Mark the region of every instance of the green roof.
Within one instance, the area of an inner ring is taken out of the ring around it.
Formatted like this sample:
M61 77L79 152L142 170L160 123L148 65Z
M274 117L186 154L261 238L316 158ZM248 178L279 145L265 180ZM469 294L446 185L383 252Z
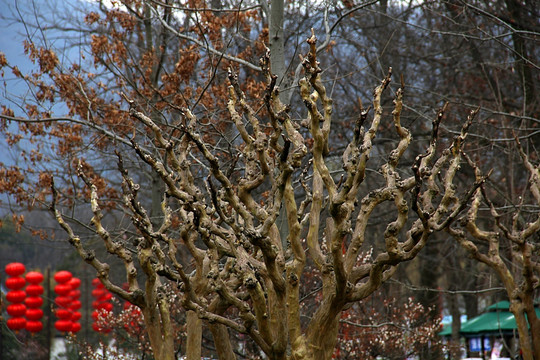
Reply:
M460 333L464 335L480 333L512 331L517 328L517 325L513 314L508 311L492 311L480 315L462 324Z
M488 307L486 312L468 321L464 322L461 326L460 334L464 336L470 336L478 334L512 332L518 328L513 314L509 310L510 303L507 301L502 301ZM451 336L451 325L447 325L439 334L441 336ZM540 309L536 308L536 314L540 319Z
M499 302L494 304L486 308L486 310L490 311L499 310L506 310L508 311L510 306L510 302L508 301L501 301Z
M443 326L443 330L438 333L439 336L451 336L452 334L452 328L451 324L446 324Z

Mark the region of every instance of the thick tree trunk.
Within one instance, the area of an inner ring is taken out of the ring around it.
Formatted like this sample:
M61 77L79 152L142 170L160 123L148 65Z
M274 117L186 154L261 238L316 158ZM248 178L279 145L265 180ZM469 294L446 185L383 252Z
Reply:
M158 174L152 173L151 176L151 197L150 218L154 227L159 228L159 224L161 223L163 214L161 208L161 204L163 200L164 184Z
M229 336L228 330L226 326L219 324L207 324L213 336L214 342L218 356L220 360L236 360L236 356L233 350L231 342Z
M167 331L163 331L158 309L148 307L142 310L144 321L148 334L150 343L155 360L175 360L175 356L173 336L172 332Z
M420 265L420 285L424 288L429 290L420 291L418 299L425 309L431 309L428 313L428 318L424 320L428 322L438 317L440 313L439 302L439 293L431 290L437 288L440 275L438 270L439 252L435 242L428 242L424 250L424 255L419 257ZM419 354L421 360L436 360L440 359L442 355L439 351L435 352L428 344L425 344L422 349L421 353Z
M284 19L284 0L272 0L270 5L269 24L269 44L271 69L272 73L277 76L277 85L281 88L280 97L281 101L285 102L289 98L287 94L288 90L285 89L284 82L286 70L285 60L284 39L283 27Z
M459 307L459 295L454 292L448 295L448 300L449 310L452 317L451 331L451 339L450 350L451 358L456 359L460 359L460 340L461 318L461 313ZM461 267L462 269L461 262L457 257L450 257L449 260L452 270L446 273L449 285L449 290L455 291L459 288L461 281L460 277Z
M510 310L514 315L516 322L518 330L520 347L522 352L523 360L535 360L535 357L533 355L533 344L531 343L531 339L529 335L529 329L526 317L525 316L521 302L511 301Z
M535 359L540 359L540 320L537 318L532 321L530 321L530 331L531 333L533 346L534 356ZM529 319L531 318L530 316Z
M525 108L532 110L531 113L535 110L533 108L537 102L536 88L535 79L538 78L532 74L532 67L528 63L530 56L523 36L517 32L512 32L512 37L514 48L514 54L517 66L518 74L523 85L523 92L525 103ZM519 1L513 0L505 0L507 9L510 14L515 26L518 30L522 30L522 23L525 23L525 16L523 16L523 6Z
M524 312L527 316L530 338L532 345L533 358L536 360L540 359L540 320L537 316L535 311L533 297L532 292L529 297L524 301Z
M147 247L141 247L138 255L140 263L147 277L145 287L145 298L144 305L141 309L155 360L175 360L174 341L174 334L172 329L171 320L170 307L165 295L157 290L161 285L159 278L151 264L152 250Z
M202 321L197 315L194 311L187 311L187 335L186 356L186 360L201 360L202 331Z
M336 346L339 327L339 320L343 306L343 304L332 303L332 301L327 301L326 304L323 303L314 316L311 322L307 335L309 351L313 360L327 360L332 358L332 355Z
M452 358L459 359L460 351L460 338L461 318L460 320L461 314L459 310L458 299L458 294L450 294L449 299L449 305L450 311L452 318L452 322L451 326L452 330L451 339L451 344L450 351Z

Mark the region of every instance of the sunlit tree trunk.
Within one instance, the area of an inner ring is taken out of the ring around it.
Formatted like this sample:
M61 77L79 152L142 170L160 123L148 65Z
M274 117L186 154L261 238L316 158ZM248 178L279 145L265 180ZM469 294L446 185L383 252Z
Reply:
M337 303L331 304L332 300L326 300L321 306L315 314L308 330L307 336L310 352L313 360L324 360L331 359L335 348L339 326L339 317L342 309L341 304Z
M200 360L202 347L201 348L202 340L202 320L197 316L196 312L192 311L187 311L187 323L186 321L187 337L186 352L187 360Z

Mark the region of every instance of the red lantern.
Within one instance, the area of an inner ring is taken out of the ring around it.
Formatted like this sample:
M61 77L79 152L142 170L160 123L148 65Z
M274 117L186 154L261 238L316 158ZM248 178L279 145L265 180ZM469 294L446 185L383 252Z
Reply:
M102 296L106 293L106 289L102 288L97 288L93 290L92 291L91 293L93 297L98 298Z
M80 298L81 294L80 290L73 290L67 295L70 297L75 300Z
M22 290L10 290L6 295L7 302L8 301L12 303L21 303L25 300L26 296L26 293Z
M35 321L40 320L43 316L43 312L41 309L37 308L30 308L26 309L25 317L29 320Z
M107 292L98 298L97 300L101 302L106 302L112 299L112 295L111 293L107 291Z
M21 275L26 271L25 266L21 263L16 262L14 263L10 263L5 266L5 271L7 275L12 276L19 276Z
M12 330L17 331L24 329L26 325L26 319L22 317L17 317L15 318L11 318L7 320L7 324L8 328Z
M31 284L26 287L26 294L33 297L37 297L43 294L44 288L43 290L43 286L36 284Z
M74 289L79 288L81 284L81 280L78 278L74 277L67 283Z
M6 281L6 287L11 290L19 290L23 288L26 284L26 280L22 277L17 276L15 277L7 278Z
M103 311L108 312L112 311L113 307L112 303L108 302L93 301L92 303L92 307L97 310L105 310Z
M71 298L70 298L66 296L58 296L55 300L55 302L58 307L65 308L69 307L69 305L71 302Z
M43 300L41 297L37 297L31 296L33 297L27 297L24 301L24 302L28 309L29 308L40 308L43 304Z
M71 332L75 333L81 330L82 327L80 323L78 322L74 322L72 323Z
M42 322L40 321L27 321L26 324L26 328L29 332L34 333L36 333L42 330L43 328Z
M82 314L78 311L74 311L73 313L72 311L72 316L71 320L75 322L80 320L82 316Z
M57 320L55 323L55 327L58 331L65 332L70 332L73 324L70 320Z
M72 314L73 313L69 310L65 309L56 309L55 311L55 315L58 319L65 320L71 320Z
M62 284L68 282L72 279L72 273L68 271L58 271L54 276L55 281Z
M113 307L112 303L108 302L103 302L105 303L101 303L95 308L98 310L105 310L103 311L108 312L112 311Z
M44 279L43 275L40 273L35 271L31 271L27 273L25 277L27 282L31 284L40 284Z
M99 278L94 278L92 281L92 285L97 288L104 288L104 286Z
M77 300L73 300L75 301L72 301L69 307L72 310L79 310L82 306L82 305L81 301Z
M24 304L20 303L15 303L17 304L12 304L7 306L7 313L11 316L15 318L24 316L26 312L26 307Z
M70 293L72 289L70 285L62 283L57 285L54 288L54 292L58 295L62 296L66 296Z

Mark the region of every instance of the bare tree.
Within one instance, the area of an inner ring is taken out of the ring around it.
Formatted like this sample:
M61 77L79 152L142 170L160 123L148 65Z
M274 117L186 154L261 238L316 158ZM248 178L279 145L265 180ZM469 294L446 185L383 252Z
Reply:
M156 229L137 199L137 186L124 168L119 153L119 169L122 173L125 207L140 235L137 241L137 257L146 279L144 289L139 288L133 256L121 242L113 241L101 222L103 215L95 187L82 169L79 173L92 191L93 224L109 250L125 262L129 290L124 290L110 281L107 265L87 251L57 208L53 206L56 217L83 258L97 269L100 278L109 289L142 309L156 358L167 359L173 355L167 299L161 297L160 286L165 279L182 284L183 305L209 324L218 350L224 358L233 357L226 329L248 334L269 358L286 358L289 345L293 358L328 359L334 350L340 313L349 304L367 297L394 273L401 262L412 259L424 246L431 232L446 228L465 207L472 190L457 202L449 201L455 196L452 181L459 166L460 150L472 117L450 147L435 161L436 131L427 153L417 158L413 175L402 179L398 172L398 163L410 140L409 132L399 124L403 90L398 91L392 118L401 140L380 171L385 184L358 198L373 140L382 119L380 96L390 81L390 73L374 92L374 119L365 133L361 126L367 117L367 111L363 111L356 126L355 141L348 146L343 157L343 180L337 184L328 169L324 156L331 124L332 103L321 81L316 54L316 40L313 35L308 41L311 49L303 63L307 76L301 80L301 95L308 111L308 125L313 141L311 146L288 116L278 97L273 77L267 71L268 85L265 101L270 122L262 123L247 103L234 74L230 73L230 97L228 110L244 143L243 158L238 180L232 182L209 145L202 140L197 130L197 118L186 108L179 122L168 131L178 132L178 140L166 140L163 129L142 112L132 107L129 114L153 131L158 149L167 153L167 163L161 162L134 142L133 148L167 184L163 205L164 220ZM357 267L357 256L367 234L369 216L374 209L387 201L395 203L396 219L388 225L384 234L384 248L368 263ZM311 257L321 275L322 299L306 330L301 329L298 284L306 267L306 254ZM274 222L282 205L286 208L290 232L287 239L290 249L284 248ZM178 240L182 241L195 261L195 273L189 276L177 259ZM293 187L295 176L304 186L305 195L300 203ZM409 214L407 196L418 217L407 230ZM206 187L194 181L194 166L204 174ZM227 318L224 310L233 307L238 311L238 319ZM442 170L445 174L440 190L435 178ZM269 139L260 127L269 125L273 129ZM198 161L193 164L189 155L195 148ZM279 136L285 136L285 144L281 148L276 141ZM254 196L259 188L266 188L267 195ZM424 178L429 190L420 194ZM311 185L305 183L305 175L310 173ZM325 232L320 232L321 222L326 223ZM473 188L485 180L480 178Z
M495 204L485 187L478 188L475 193L472 204L466 215L460 221L462 228L449 227L449 231L456 239L471 255L475 259L485 264L494 270L502 282L510 301L510 311L515 315L519 337L520 346L525 360L532 360L540 357L540 321L535 310L536 294L540 285L539 279L540 271L540 243L538 235L540 227L540 215L536 209L540 206L540 171L538 167L533 165L517 140L518 149L525 167L529 174L529 190L532 197L532 203L523 202L515 205L508 205L514 210L509 213L503 207ZM483 211L489 213L492 219L487 223L480 220L478 214ZM481 177L481 171L476 167L477 178ZM488 208L481 209L482 201Z
M312 18L307 1L297 25L286 14L282 22L280 2L239 2L226 6L217 2L184 5L178 2L136 1L117 8L86 14L94 74L80 64L64 65L50 47L27 43L27 51L41 69L27 77L0 55L0 68L29 83L35 101L16 103L26 114L20 117L4 102L1 129L10 146L30 137L36 148L26 152L19 166L2 165L0 188L22 206L49 208L82 258L93 266L109 290L141 308L155 359L173 359L175 351L170 305L175 300L187 311L187 354L189 359L200 359L202 331L210 330L219 358L235 359L234 335L248 336L257 349L271 359L329 359L336 347L341 314L374 292L421 252L437 232L446 230L467 245L470 238L455 224L462 212L475 213L469 202L496 187L477 170L492 160L481 153L471 162L465 140L479 112L473 109L464 123L445 106L439 110L425 110L442 96L422 93L417 87L449 82L449 76L437 81L437 68L420 77L422 67L400 55L401 43L416 38L413 30L400 37L374 38L386 34L375 25L372 29L375 54L363 52L363 44L357 41L325 68L318 62L332 55L333 34L343 25L343 33L358 27L343 24L366 8L397 34L397 24L425 25L413 21L416 9L431 9L410 4L405 18L395 15L391 2L319 6L325 11L314 16L326 37L319 45L313 33L308 40L309 49L297 68L288 68L284 56L266 53L257 65L254 55L264 53L266 37L273 51L297 36L280 23L300 26ZM344 61L361 53L372 70L369 80L385 77L373 92ZM417 78L406 93L413 94L414 106L403 105L404 78L392 94L391 72L383 73L394 60L407 78ZM68 107L68 116L54 117L46 106L58 100ZM277 26L275 36L255 27L260 19ZM501 214L502 206L484 199L493 214ZM517 230L499 221L496 226L506 226L505 238ZM439 257L436 251L424 254L435 264ZM313 290L300 286L308 278L315 284ZM371 106L365 109L360 100L371 97ZM537 236L538 227L531 226L529 240ZM302 101L289 104L293 93ZM297 51L285 46L285 55ZM444 115L451 121L440 126ZM479 229L487 224L473 221ZM356 109L354 116L343 109ZM18 123L19 133L10 131ZM288 224L281 228L279 218Z
M269 71L269 56L264 57L261 63L268 82L264 103L268 116L262 120L248 103L235 74L230 70L228 111L242 142L234 167L225 167L215 147L201 136L197 117L185 107L173 124L159 124L138 109L136 103L126 97L130 115L153 133L152 143L139 144L136 138L123 141L129 148L117 148L118 170L122 177L122 194L124 210L136 232L134 247L110 233L102 221L106 215L95 179L80 162L78 174L90 191L87 198L94 214L91 224L109 252L123 261L129 288L125 290L111 281L109 265L87 249L58 207L61 198L54 185L54 175L42 180L52 185L52 210L82 258L96 268L99 277L109 290L141 308L156 359L172 359L174 353L168 300L161 289L164 280L180 284L183 306L205 322L212 331L218 353L224 358L235 358L227 333L232 331L249 335L268 357L278 359L287 357L325 359L331 357L336 341L340 314L347 306L368 296L394 274L401 262L411 260L425 245L429 235L447 227L465 207L472 192L485 179L478 179L458 202L452 201L456 191L452 183L459 166L460 152L474 113L447 150L437 154L437 128L443 112L435 120L432 140L426 153L417 157L411 175L402 177L398 163L410 143L410 133L400 123L403 87L397 91L392 116L399 142L381 168L377 188L364 190L362 184L367 176L366 168L372 149L372 142L383 119L381 96L390 83L390 72L374 91L372 120L367 130L362 129L368 117L368 110L362 110L355 126L354 139L343 153L341 178L338 182L325 161L332 121L332 102L321 79L316 53L316 39L313 34L308 40L310 50L303 61L305 76L300 82L300 93L307 111L304 131L292 120L280 100L276 79ZM155 225L137 197L139 187L124 166L123 155L130 147L165 183L162 206L163 220ZM357 258L368 234L370 216L376 208L387 203L394 204L395 219L386 226L380 247L369 262L358 264ZM321 300L307 327L302 327L299 283L307 267L307 256L314 262L322 284ZM286 242L281 239L275 221L281 206L285 207L289 230ZM191 274L185 270L190 266L179 261L178 249L189 252L194 268ZM188 341L195 341L200 335L198 327L188 327ZM4 113L3 118L13 121L25 121ZM144 286L139 285L138 272L144 273ZM234 309L236 316L229 316L229 309ZM442 181L437 185L437 177L442 173ZM276 140L284 138L283 146Z

